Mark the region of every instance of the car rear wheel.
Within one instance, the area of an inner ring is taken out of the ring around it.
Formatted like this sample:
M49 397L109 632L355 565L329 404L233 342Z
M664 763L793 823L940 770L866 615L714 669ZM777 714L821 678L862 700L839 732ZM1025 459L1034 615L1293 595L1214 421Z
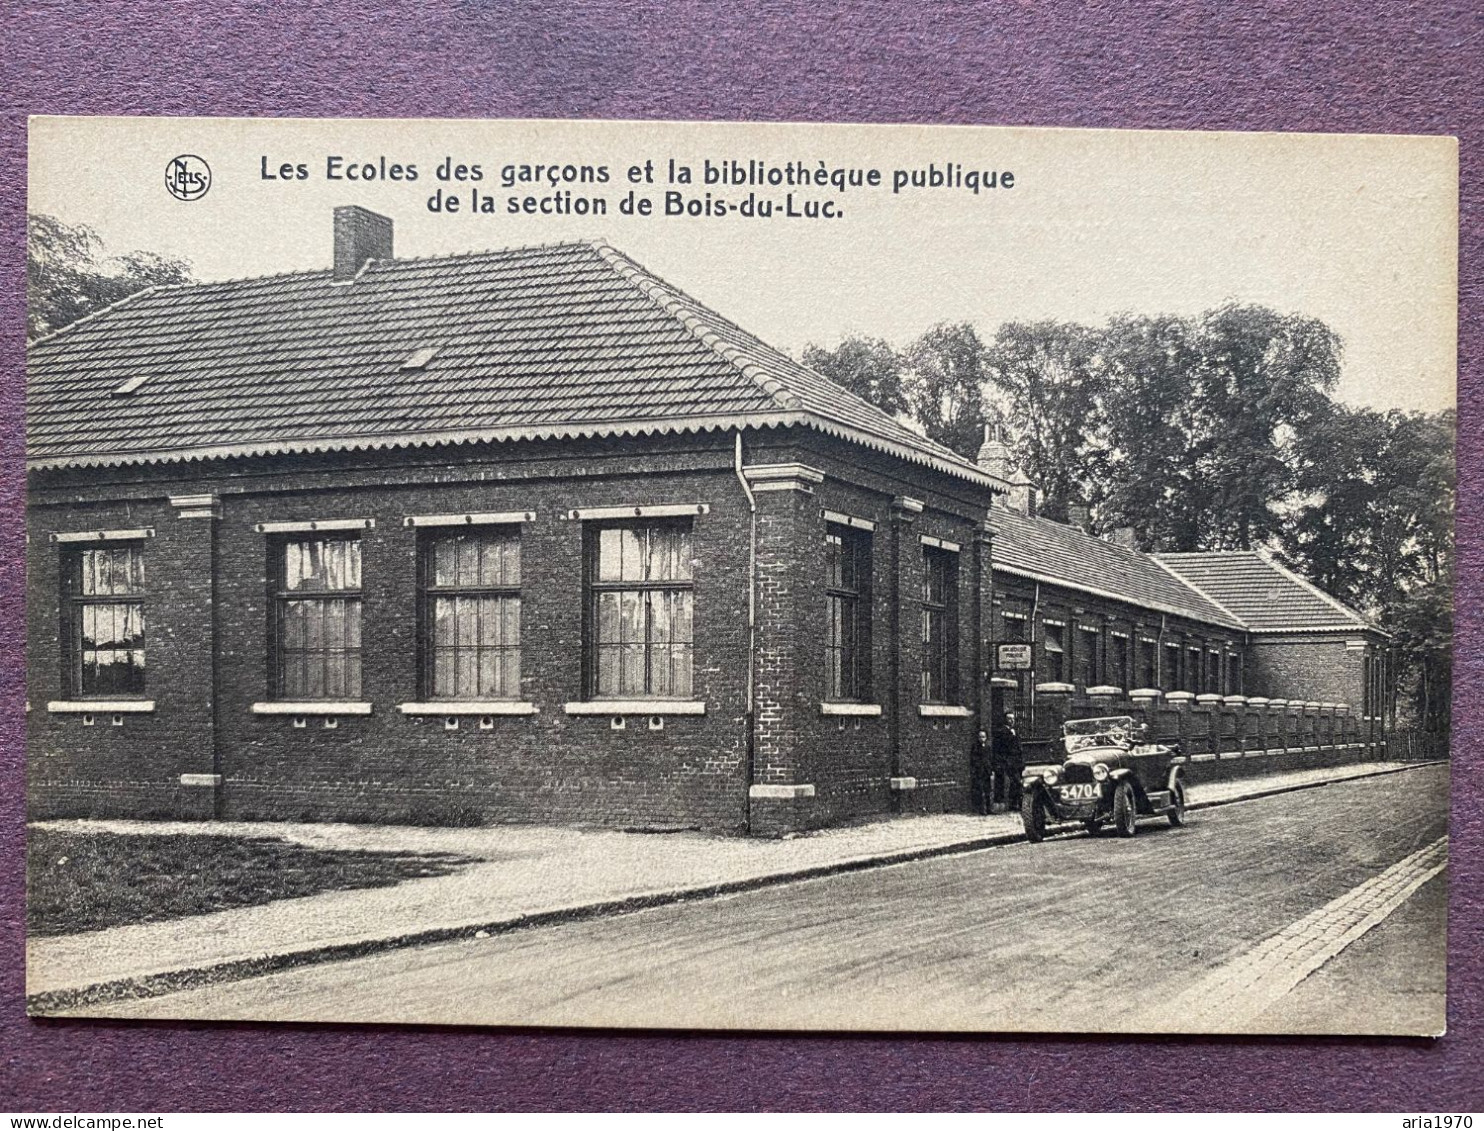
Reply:
M1113 802L1113 825L1120 837L1129 838L1135 836L1137 815L1136 800L1133 787L1128 781L1120 783L1116 789Z
M1046 824L1046 812L1044 803L1037 789L1028 789L1023 792L1021 803L1021 811L1026 839L1032 843L1039 843L1044 839Z
M1172 807L1168 814L1168 819L1171 826L1179 828L1186 823L1186 796L1183 782L1177 782L1172 793Z

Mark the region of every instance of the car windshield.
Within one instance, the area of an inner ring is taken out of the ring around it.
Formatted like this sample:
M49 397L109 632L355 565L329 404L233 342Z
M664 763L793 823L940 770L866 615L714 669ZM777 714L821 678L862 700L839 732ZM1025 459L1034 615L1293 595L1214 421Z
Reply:
M1067 753L1072 754L1091 749L1130 745L1127 733L1113 732L1079 735L1069 735L1064 738L1064 745Z
M1131 745L1135 723L1130 716L1067 721L1063 726L1065 751L1069 754L1100 747Z

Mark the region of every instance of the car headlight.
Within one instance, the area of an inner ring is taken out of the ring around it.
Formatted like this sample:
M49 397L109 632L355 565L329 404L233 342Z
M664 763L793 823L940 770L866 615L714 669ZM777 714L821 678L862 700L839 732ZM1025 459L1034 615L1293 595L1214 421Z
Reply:
M1092 769L1093 776L1098 781L1103 781L1107 779L1109 775L1109 769L1105 764L1099 763L1095 763Z
M1059 774L1055 767L1047 767L1042 773L1042 778L1045 783L1049 785L1055 783Z

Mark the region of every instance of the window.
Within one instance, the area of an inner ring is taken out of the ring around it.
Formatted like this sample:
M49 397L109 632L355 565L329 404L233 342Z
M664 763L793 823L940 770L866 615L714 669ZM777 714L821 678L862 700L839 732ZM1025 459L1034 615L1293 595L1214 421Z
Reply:
M289 700L359 699L361 695L362 669L361 634L361 539L327 537L287 540L275 547L275 692L279 698Z
M1197 645L1188 648L1188 662L1184 673L1185 679L1183 687L1188 692L1197 693L1201 691L1200 682L1203 670L1202 655L1202 649Z
M1096 628L1079 627L1076 658L1077 672L1077 681L1083 688L1098 685L1100 681L1100 633Z
M1180 675L1181 659L1181 649L1179 643L1169 642L1164 645L1164 662L1160 687L1166 693L1181 689Z
M1157 652L1157 642L1151 639L1141 639L1139 643L1139 684L1142 688L1153 689L1158 687Z
M923 551L922 636L923 644L922 697L926 703L948 703L957 698L957 553L924 546Z
M1008 612L1003 612L1002 617L1002 639L1006 642L1027 642L1029 638L1028 633L1028 619L1024 614Z
M1045 679L1049 682L1063 682L1066 674L1065 649L1065 626L1059 622L1046 621L1043 626L1044 630L1044 648L1046 660L1046 668Z
M1221 654L1217 651L1208 651L1207 655L1206 678L1204 691L1209 694L1221 694Z
M693 632L693 575L690 527L685 523L667 523L608 525L590 528L588 562L590 665L589 688L595 698L623 698L635 697L684 698L692 696Z
M432 699L473 700L516 699L520 696L521 570L519 529L490 527L426 534L421 546L424 695Z
M870 564L871 538L868 531L828 523L825 536L827 624L826 629L826 699L865 701L870 698Z
M1129 670L1129 653L1130 641L1127 636L1115 633L1109 640L1109 683L1125 691L1129 688L1128 678Z
M65 551L62 558L64 641L66 660L65 684L74 698L142 697L145 690L145 578L142 546L120 545L77 548Z

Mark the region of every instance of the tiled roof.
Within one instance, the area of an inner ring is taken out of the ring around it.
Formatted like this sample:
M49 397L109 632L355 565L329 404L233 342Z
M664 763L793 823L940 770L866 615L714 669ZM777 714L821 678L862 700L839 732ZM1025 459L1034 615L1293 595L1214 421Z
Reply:
M581 435L639 434L800 423L985 485L997 482L943 445L925 438L752 336L604 244L576 243L437 258L372 261L352 283L336 283L327 271L148 290L31 345L28 358L27 451L29 466L102 465L226 456ZM413 355L430 350L432 358L417 366Z
M1000 531L993 541L993 568L1123 601L1142 607L1240 631L1245 627L1239 618L1212 598L1165 569L1151 556L1106 541L1059 522L998 508L990 512L990 520Z
M1256 632L1292 630L1331 629L1335 630L1372 628L1365 618L1305 580L1257 552L1230 552L1155 554L1157 560L1191 584L1221 603Z

